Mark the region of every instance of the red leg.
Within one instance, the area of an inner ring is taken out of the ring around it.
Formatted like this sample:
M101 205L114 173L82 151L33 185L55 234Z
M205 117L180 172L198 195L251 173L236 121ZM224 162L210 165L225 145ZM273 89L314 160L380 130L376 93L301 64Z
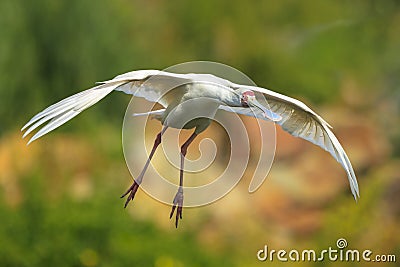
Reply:
M164 127L162 131L158 134L155 140L153 147L146 163L142 171L138 177L136 178L131 186L121 197L122 198L129 194L129 195L125 203L124 208L126 208L129 202L134 199L136 193L143 179L145 173L156 150L157 148L161 143L161 138L164 132L166 131L167 127Z
M176 216L176 220L175 225L177 229L178 225L178 222L179 218L182 219L183 196L183 182L184 164L184 160L189 146L196 137L198 134L194 132L189 138L181 147L181 161L180 166L181 164L180 171L180 179L178 191L174 198L172 210L170 214L171 219L173 215L176 208L177 208Z

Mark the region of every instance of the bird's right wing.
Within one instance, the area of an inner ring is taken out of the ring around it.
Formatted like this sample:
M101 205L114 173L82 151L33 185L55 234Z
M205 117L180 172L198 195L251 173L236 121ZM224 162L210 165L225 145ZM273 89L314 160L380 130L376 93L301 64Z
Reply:
M114 90L119 90L139 97L143 97L150 101L156 102L159 100L164 102L160 104L167 104L166 99L160 99L163 93L162 86L168 82L177 84L178 83L186 82L185 75L162 72L155 70L140 70L120 75L111 80L103 82L94 87L73 95L54 104L45 109L36 115L24 125L21 131L27 130L22 137L25 137L33 131L46 123L40 130L33 135L28 144L39 138L70 120L86 109L98 102ZM145 84L144 87L139 85ZM149 79L154 76L154 79Z
M25 137L44 123L49 122L44 126L29 140L28 144L39 138L70 120L79 114L79 113L98 102L118 87L124 83L122 82L114 82L111 83L99 85L76 94L64 99L50 106L36 115L24 125L21 131L27 129L23 136Z
M156 70L138 70L119 75L110 80L98 83L99 85L71 96L52 105L36 115L27 123L23 127L21 131L27 130L22 137L25 137L40 126L47 122L29 141L28 144L60 126L73 118L86 109L98 102L114 90L122 91L135 96L144 98L149 101L153 102L157 102L166 107L170 102L175 100L185 93L183 85L197 81L214 79L219 82L230 83L229 81L207 74L180 74L172 73Z

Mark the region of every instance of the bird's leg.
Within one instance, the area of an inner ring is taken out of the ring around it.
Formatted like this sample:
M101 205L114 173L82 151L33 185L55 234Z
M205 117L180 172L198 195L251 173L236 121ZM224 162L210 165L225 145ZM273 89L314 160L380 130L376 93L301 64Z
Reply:
M189 146L196 137L198 134L194 132L189 138L181 147L181 152L180 175L180 179L178 191L174 198L172 210L170 214L171 219L173 215L176 208L177 209L176 216L176 220L175 225L177 229L178 225L178 222L179 218L182 219L183 196L183 182L184 164L184 160Z
M158 134L154 142L153 148L152 149L143 169L138 177L136 179L135 178L133 183L130 187L121 197L122 198L129 194L129 195L125 203L124 208L126 208L129 202L134 199L136 193L143 179L145 173L156 150L157 148L161 143L161 138L164 132L166 131L167 127L164 127L162 131Z

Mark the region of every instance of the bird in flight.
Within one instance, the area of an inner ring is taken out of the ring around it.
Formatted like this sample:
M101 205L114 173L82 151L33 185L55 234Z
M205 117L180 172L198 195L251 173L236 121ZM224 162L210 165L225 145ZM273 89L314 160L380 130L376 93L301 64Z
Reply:
M223 110L254 117L262 120L273 121L293 136L302 138L320 147L330 153L342 166L347 174L351 191L356 201L359 197L358 183L353 168L347 155L332 131L332 127L321 117L300 101L267 89L255 86L237 84L225 79L209 74L192 73L182 74L156 70L138 70L119 75L110 80L99 83L94 87L71 96L52 105L33 117L20 131L25 131L23 138L45 123L47 123L31 137L28 144L44 135L70 120L84 110L93 105L115 90L161 104L165 108L145 113L145 115L151 115L162 123L163 127L157 136L146 163L142 171L122 197L127 197L125 207L132 201L143 179L148 166L168 127L180 129L195 129L192 134L181 147L180 177L178 190L174 198L170 219L174 214L176 209L175 224L177 228L179 219L182 219L182 212L184 195L183 190L184 163L187 149L196 137L207 128L218 110ZM263 105L260 101L260 97L267 101Z

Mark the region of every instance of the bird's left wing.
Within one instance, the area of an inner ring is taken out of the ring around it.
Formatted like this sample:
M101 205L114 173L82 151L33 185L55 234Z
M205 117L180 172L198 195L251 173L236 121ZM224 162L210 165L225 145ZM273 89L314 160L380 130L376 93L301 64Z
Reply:
M299 137L319 146L330 153L342 166L346 171L349 181L352 193L355 199L359 198L359 190L357 180L353 168L349 159L343 148L336 137L331 130L332 127L316 113L300 101L270 90L254 86L239 86L245 87L252 91L261 93L265 98L271 111L281 116L281 120L274 122L280 125L283 129L295 137ZM262 111L256 109L252 110L248 108L240 107L229 107L221 105L220 109L259 118L260 119L269 120L262 113Z

